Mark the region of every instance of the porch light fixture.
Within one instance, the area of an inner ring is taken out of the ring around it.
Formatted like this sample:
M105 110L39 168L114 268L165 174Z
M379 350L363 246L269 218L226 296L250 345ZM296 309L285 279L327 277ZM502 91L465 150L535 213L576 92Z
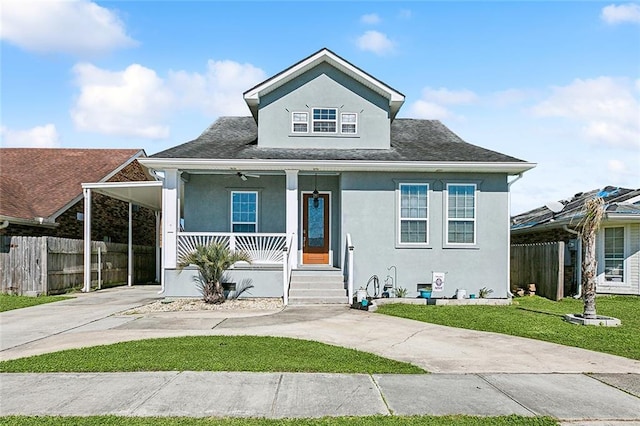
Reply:
M319 193L317 189L317 173L315 176L314 192L313 190L312 194L313 202L313 206L314 208L318 208L319 206Z

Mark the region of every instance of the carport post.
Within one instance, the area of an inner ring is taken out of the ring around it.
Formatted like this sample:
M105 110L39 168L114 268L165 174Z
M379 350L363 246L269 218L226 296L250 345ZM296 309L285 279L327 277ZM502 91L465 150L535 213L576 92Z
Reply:
M128 230L128 278L127 280L128 286L132 286L133 282L133 249L132 244L133 246L132 231L132 218L133 204L129 201Z
M156 269L156 273L155 280L156 282L160 282L161 259L160 258L160 247L161 229L160 212L156 211L155 212L156 228L155 243L156 247L155 248Z
M86 188L83 189L84 195L84 281L83 292L89 292L91 288L91 189Z

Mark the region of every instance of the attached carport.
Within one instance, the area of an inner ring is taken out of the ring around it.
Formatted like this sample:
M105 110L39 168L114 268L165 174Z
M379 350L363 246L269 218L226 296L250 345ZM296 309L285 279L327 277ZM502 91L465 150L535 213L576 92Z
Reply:
M133 285L133 251L132 230L133 204L154 210L156 221L156 279L161 281L160 230L162 203L162 181L128 181L126 182L110 182L86 183L82 184L84 199L84 281L83 292L89 292L91 288L91 201L92 193L99 193L128 203L129 207L128 226L128 271L127 286Z

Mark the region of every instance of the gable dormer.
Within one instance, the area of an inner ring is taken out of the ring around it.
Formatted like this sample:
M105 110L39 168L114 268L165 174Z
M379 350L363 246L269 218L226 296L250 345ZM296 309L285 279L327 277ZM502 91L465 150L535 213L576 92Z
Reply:
M361 70L327 49L323 49L243 93L244 97L258 126L258 145L260 148L390 149L390 126L404 101L404 95Z

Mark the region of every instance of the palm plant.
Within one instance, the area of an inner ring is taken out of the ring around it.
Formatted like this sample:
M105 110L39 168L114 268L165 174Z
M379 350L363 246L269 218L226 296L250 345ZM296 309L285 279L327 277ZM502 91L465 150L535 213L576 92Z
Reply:
M581 222L581 236L585 249L585 254L582 267L583 284L582 291L582 296L584 304L583 317L587 319L597 319L595 302L597 265L596 256L596 236L604 215L604 203L602 198L597 197L586 201L583 209L584 216Z
M212 304L220 304L225 302L224 290L221 284L221 280L225 271L231 267L234 263L241 261L250 262L250 258L248 254L244 252L230 250L226 243L214 242L207 245L197 245L195 250L186 255L182 256L179 261L180 270L189 265L196 265L200 273L201 289L204 302Z

